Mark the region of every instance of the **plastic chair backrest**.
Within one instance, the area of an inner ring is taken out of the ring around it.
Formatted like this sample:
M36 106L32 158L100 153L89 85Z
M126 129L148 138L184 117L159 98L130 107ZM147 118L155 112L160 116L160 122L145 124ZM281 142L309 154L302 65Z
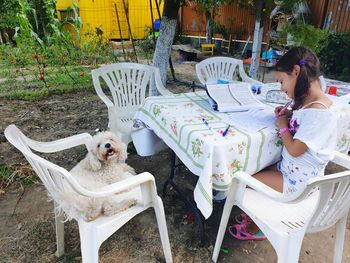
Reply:
M208 81L213 80L223 79L232 80L235 71L237 66L238 66L239 60L229 58L225 57L213 57L204 60L196 64L196 70L197 76L199 80L202 84L206 84Z
M307 193L313 189L319 188L319 198L317 207L312 217L308 226L307 232L316 232L321 231L330 227L333 225L347 213L348 213L350 206L350 172L348 169L347 171L325 176L321 178L317 178L311 179L309 184L307 188L303 193Z
M196 66L196 73L199 80L202 84L206 84L209 82L215 81L221 79L230 80L234 80L237 75L245 82L253 83L262 84L262 83L258 81L251 78L245 73L242 60L232 58L228 57L212 57L199 62ZM236 71L238 65L238 75Z
M60 193L67 191L75 191L80 194L84 194L85 191L81 187L78 183L67 170L51 162L46 160L32 152L31 149L42 152L53 152L50 150L46 151L39 142L32 140L27 137L14 125L9 125L5 130L5 135L8 141L18 149L23 154L34 170L46 188L50 195L55 201L59 200Z
M135 111L143 102L146 96L147 87L154 72L154 67L135 63L115 63L117 64L106 65L92 71L92 74L94 85L97 91L103 92L101 87L100 78L104 81L110 90L113 101L114 107L118 108L119 115L128 118L132 118Z

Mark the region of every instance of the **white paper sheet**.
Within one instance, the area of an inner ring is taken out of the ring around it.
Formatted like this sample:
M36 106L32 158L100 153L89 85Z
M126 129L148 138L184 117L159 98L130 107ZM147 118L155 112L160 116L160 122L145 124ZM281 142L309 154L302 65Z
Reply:
M249 110L244 112L237 112L227 113L227 117L226 121L231 125L236 127L240 129L243 129L249 131L256 132L264 128L274 125L276 118L274 114L271 110L272 109L261 109L253 108Z

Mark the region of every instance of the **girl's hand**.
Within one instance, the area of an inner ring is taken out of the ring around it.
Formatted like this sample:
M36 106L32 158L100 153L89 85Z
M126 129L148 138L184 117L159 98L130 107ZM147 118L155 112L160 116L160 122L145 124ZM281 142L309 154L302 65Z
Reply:
M276 123L276 125L279 129L288 127L288 120L286 115L285 114L281 116L278 116L276 119L275 125Z
M276 116L279 116L280 112L284 107L285 106L279 106L275 108L274 112ZM292 115L292 111L287 109L281 114L286 116L289 117Z
M284 106L279 106L275 108L274 112L277 117L279 114L279 113L283 107Z

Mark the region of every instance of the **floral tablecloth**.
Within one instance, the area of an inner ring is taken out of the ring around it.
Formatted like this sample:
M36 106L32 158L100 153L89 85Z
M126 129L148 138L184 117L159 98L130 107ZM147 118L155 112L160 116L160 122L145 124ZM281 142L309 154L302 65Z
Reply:
M206 219L212 214L213 202L212 194L213 190L225 191L229 189L232 175L240 169L250 174L253 174L278 161L281 155L282 144L277 135L274 124L257 132L250 132L231 126L225 138L218 132L227 129L227 114L215 112L209 107L207 94L203 91L197 92L147 98L142 106L137 112L134 118L142 121L171 148L191 172L200 176L194 191L194 198L198 207ZM338 109L340 126L337 132L339 137L338 146L340 150L345 151L349 150L350 126L350 106L345 105ZM208 122L210 129L202 122L203 118ZM272 112L275 105L269 105Z

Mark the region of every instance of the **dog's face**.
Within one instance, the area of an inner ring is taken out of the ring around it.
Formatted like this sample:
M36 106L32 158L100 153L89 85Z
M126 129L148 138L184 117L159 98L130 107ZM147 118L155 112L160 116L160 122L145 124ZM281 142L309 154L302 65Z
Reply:
M125 161L127 157L127 152L126 145L121 142L120 138L111 132L100 132L93 137L92 143L90 146L89 153L92 167L98 168L101 167L101 163L109 162L113 160L118 161Z

